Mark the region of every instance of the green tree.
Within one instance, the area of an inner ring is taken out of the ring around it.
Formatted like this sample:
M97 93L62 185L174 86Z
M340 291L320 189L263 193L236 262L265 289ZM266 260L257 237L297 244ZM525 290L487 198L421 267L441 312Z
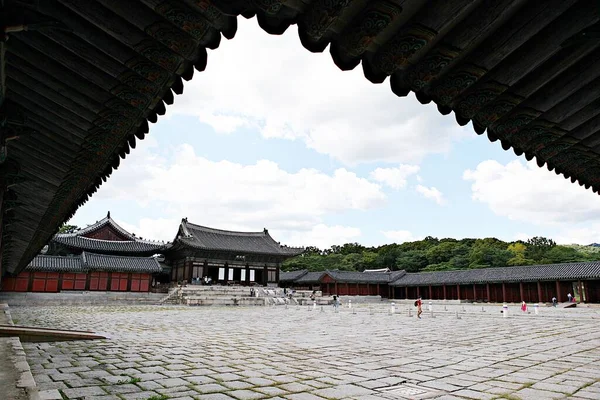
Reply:
M535 263L535 261L531 259L526 258L526 251L527 247L524 243L520 242L515 242L510 244L506 249L511 253L512 257L507 261L507 265L512 266L516 266L531 265Z
M544 261L546 261L549 263L565 263L572 262L585 261L586 259L585 255L577 251L576 249L564 246L556 245L546 252Z
M409 251L401 252L396 259L395 264L396 269L401 270L405 270L408 272L419 272L428 265L428 260L423 251L415 250L411 250Z
M366 248L358 243L347 243L340 247L339 252L344 255L355 254L361 254L365 249Z
M78 226L74 225L63 224L59 229L58 233L72 233L80 229Z
M430 264L437 264L447 262L454 256L454 250L460 246L459 242L453 241L444 241L435 246L429 248L426 252L426 256Z
M476 240L470 251L469 258L469 268L505 267L512 254L506 249L507 247L506 243L495 238L485 238Z
M527 241L527 247L526 254L527 258L533 259L536 263L537 262L541 263L546 256L547 252L557 245L553 240L543 237L536 237L538 236L532 238Z

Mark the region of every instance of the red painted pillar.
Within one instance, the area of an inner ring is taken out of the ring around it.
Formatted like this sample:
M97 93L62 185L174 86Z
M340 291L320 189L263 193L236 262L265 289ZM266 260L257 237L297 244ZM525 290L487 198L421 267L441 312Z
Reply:
M420 288L421 287L417 286L417 298L420 297Z
M523 286L523 282L520 282L519 285L521 301L525 301L524 290Z
M477 300L476 284L473 284L473 299L474 301Z
M445 301L447 299L446 286L444 283L443 288L443 295Z
M540 304L543 300L542 299L542 289L540 281L537 281L537 282L538 300L537 300Z
M428 289L429 291L429 299L433 299L432 289L432 285L429 285Z
M455 285L457 286L457 299L460 300L461 300L460 287L460 285L459 284Z
M487 301L489 302L493 301L491 299L490 289L490 285L488 282L486 285L486 289Z
M560 286L560 282L557 280L555 283L556 290L556 294L555 297L556 297L558 302L561 302L561 295Z
M506 286L504 282L502 284L502 301L505 302L506 302Z

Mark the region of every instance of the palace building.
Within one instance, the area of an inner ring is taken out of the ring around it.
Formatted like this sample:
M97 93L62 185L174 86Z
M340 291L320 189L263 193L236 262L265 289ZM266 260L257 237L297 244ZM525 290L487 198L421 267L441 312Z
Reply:
M398 299L414 299L418 297L433 300L455 300L485 302L550 302L554 296L560 302L566 301L568 293L572 293L579 302L600 303L600 262L581 262L573 263L445 271L410 273L403 271L382 272L370 271L361 272L337 271L309 272L305 270L281 273L280 286L299 290L320 290L325 295L378 295L383 298Z
M209 277L212 281L224 284L259 285L278 284L281 263L286 259L302 253L303 249L282 246L271 237L267 229L259 232L239 232L216 229L193 224L184 218L181 223L176 237L166 253L172 265L171 276L172 281L192 281L199 278Z
M210 278L211 283L225 285L277 285L281 263L286 259L301 253L304 249L282 246L271 237L266 229L259 232L238 232L215 229L193 224L183 218L173 243L167 243L148 240L138 237L118 225L111 217L109 212L105 218L89 226L71 233L60 233L55 235L42 252L31 261L23 271L16 275L7 277L3 280L2 291L57 292L71 290L148 292L156 281L177 282L199 282L204 278Z

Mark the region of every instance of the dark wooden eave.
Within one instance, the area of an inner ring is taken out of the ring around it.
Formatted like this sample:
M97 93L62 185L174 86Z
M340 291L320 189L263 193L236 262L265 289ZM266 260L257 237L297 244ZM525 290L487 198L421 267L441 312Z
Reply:
M279 0L3 0L0 12L0 151L0 182L5 190L2 209L2 269L12 273L23 269L64 222L92 195L149 130L148 122L156 122L196 70L203 71L207 61L206 48L217 48L222 37L231 38L235 35L238 16L256 17L261 28L272 34L280 34L295 23L303 46L313 52L322 52L328 47L334 62L344 71L361 65L367 79L378 84L389 78L392 91L402 97L413 91L421 103L435 102L443 115L453 112L459 125L472 121L475 131L519 154L598 192L600 188L600 35L598 2L586 0Z

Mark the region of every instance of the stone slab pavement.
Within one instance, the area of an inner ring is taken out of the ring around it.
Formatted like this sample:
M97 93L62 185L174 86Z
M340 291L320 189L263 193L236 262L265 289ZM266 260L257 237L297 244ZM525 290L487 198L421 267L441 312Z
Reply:
M334 311L332 307L255 307L95 306L11 307L13 317L26 325L105 332L112 336L109 340L22 344L40 393L70 399L104 400L163 399L191 400L254 399L316 400L323 399L516 399L600 399L600 309L543 309L539 315L516 312L517 306L512 307L508 318L503 318L499 307L468 305L439 308L433 316L426 310L421 320L408 316L409 306L396 306L396 314L390 314L388 303Z

